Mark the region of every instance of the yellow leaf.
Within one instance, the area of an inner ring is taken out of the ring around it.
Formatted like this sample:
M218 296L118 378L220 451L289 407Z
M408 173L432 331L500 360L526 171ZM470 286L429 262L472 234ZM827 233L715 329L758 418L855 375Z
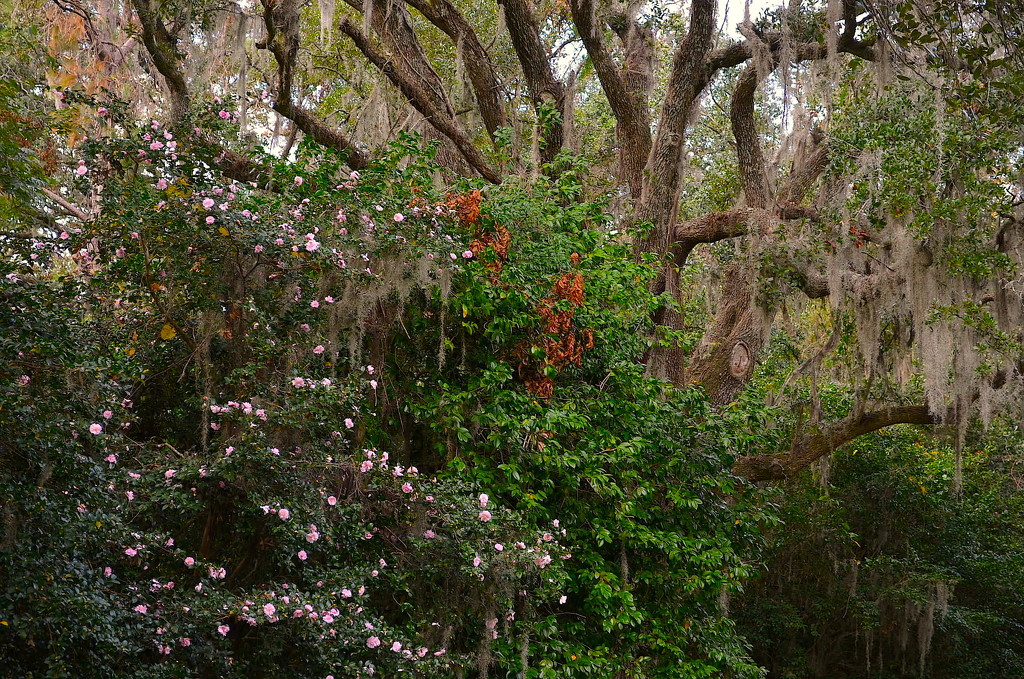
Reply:
M220 234L224 236L228 236L229 234L228 230L224 227L220 226L218 230Z
M134 356L136 352L136 350L134 347L130 347L127 351L127 356L130 357Z
M171 340L176 336L176 332L174 328L169 323L165 323L161 329L160 334L161 339L167 340Z

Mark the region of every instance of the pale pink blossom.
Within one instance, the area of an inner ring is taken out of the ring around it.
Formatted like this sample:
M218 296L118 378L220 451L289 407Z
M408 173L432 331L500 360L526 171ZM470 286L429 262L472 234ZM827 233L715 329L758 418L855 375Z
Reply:
M305 561L308 557L308 553L304 550L300 550L297 554L297 555L300 560Z
M103 428L101 424L97 423L94 423L89 426L89 430L91 434L98 435L103 432Z
M337 503L337 498L334 496L329 496L327 499L327 503L331 506L335 506Z
M487 522L491 520L492 516L490 512L486 510L482 510L484 511L479 512L478 516L479 520L483 522Z
M110 420L113 416L113 412L109 410L105 410L102 414L104 418Z
M283 520L287 520L290 516L290 512L287 508L283 508L278 511L278 516Z
M354 421L350 418L345 418L344 423L346 428L351 429L354 427Z
M296 176L294 179L294 183L297 187L302 185L304 180L301 176Z
M270 603L266 603L262 608L263 612L267 617L271 617L275 614L276 610L275 604Z
M226 636L230 630L230 627L227 625L219 625L217 628L218 633L222 635L222 636Z
M185 565L190 567L194 565L195 564L195 560L193 557L189 556L184 559L184 561Z
M323 354L325 351L325 347L322 345L318 345L313 349L313 353L317 355Z
M479 506L484 509L487 505L490 497L486 494L480 494L479 499Z
M373 648L380 647L381 643L380 639L376 636L372 636L367 639L366 644L369 648Z
M215 204L215 200L211 198L207 198L202 201L203 208L208 210L212 208Z

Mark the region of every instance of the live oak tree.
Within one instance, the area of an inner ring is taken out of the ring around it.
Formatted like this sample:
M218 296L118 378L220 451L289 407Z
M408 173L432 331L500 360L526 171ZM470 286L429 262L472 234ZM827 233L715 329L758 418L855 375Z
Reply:
M1021 235L1022 14L1004 2L793 2L725 24L724 3L387 1L60 0L0 6L0 163L3 385L0 389L0 648L25 676L40 669L114 676L126 652L151 676L178 676L200 665L207 676L416 674L484 677L494 668L527 676L760 676L729 612L730 599L752 575L774 513L772 486L817 464L821 480L837 447L896 424L924 425L956 451L947 491L954 500L965 490L963 460L991 424L1012 442L1021 413L1024 242ZM954 575L925 577L930 604L915 609L894 598L925 656ZM891 474L930 474L899 430ZM932 482L913 484L926 511L944 504ZM964 507L1002 507L1012 527L1015 502L965 501ZM785 486L795 497L819 492L796 482ZM889 453L871 437L873 466ZM892 638L877 647L907 658ZM969 475L965 487L998 487Z
M288 136L273 151L287 155L298 133L345 154L352 170L363 169L397 129L416 130L440 144L440 160L454 172L496 184L525 173L559 173L559 154L604 152L583 146L590 121L574 114L585 102L598 102L614 122L614 159L587 189L615 194L615 219L633 235L636 258L658 261L661 270L651 289L666 300L655 316L664 337L647 352L648 372L680 386L699 383L717 405L734 401L756 373L774 329L813 299L831 309L831 339L800 347L800 365L786 385L813 383L844 335L855 336L858 350L843 357L855 395L845 416L824 420L812 388L807 419L785 453L737 459L735 472L754 481L789 477L857 436L899 423L954 425L962 446L969 422L1020 403L1021 333L1019 186L1020 23L1005 3L980 3L832 0L824 5L796 3L741 22L732 37L721 34L721 8L712 0L694 0L687 6L581 0L552 4L510 0L483 6L440 0L319 2L318 8L298 0L202 4L133 0L129 3L56 3L65 18L77 16L100 76L116 79L130 53L159 88L134 86L142 109L167 116L172 127L187 125L190 107L210 88L240 96L243 135L262 127ZM699 198L704 159L689 148L694 133L719 110L717 149L732 148L734 188L714 205ZM679 285L696 252L710 271L703 293L715 305L697 347L678 342L692 290ZM270 181L259 162L224 148L215 158L224 173L240 180Z

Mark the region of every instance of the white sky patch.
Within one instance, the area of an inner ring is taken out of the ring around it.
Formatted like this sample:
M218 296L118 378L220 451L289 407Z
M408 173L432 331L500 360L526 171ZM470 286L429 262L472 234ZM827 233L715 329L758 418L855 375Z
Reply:
M745 6L749 4L749 17L752 22L762 14L765 9L780 7L786 4L780 0L720 0L718 8L718 13L721 31L730 37L737 39L742 38L735 27L744 20L745 12Z

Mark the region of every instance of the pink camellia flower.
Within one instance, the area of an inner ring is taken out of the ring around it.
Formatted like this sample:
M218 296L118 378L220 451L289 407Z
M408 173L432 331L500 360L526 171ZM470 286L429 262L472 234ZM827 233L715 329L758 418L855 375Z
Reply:
M182 647L187 647L191 645L191 641L190 638L185 637L187 638L182 638L178 641Z
M276 610L275 604L270 603L266 603L262 608L263 612L267 617L271 617L275 614Z
M97 110L97 114L103 116L101 115L105 115L108 113L108 109L104 107L99 107Z
M140 605L135 606L133 610L141 614L146 614L148 611L148 607L145 605L140 604Z
M487 522L491 520L492 516L490 512L486 510L479 512L478 516L479 520L483 522Z
M504 550L504 546L500 543L495 543L494 547L496 551L500 552Z
M109 463L113 463L112 464L117 462L117 456L113 454L112 454L105 457L104 460Z
M75 171L78 176L83 176L88 172L88 168L83 164L78 166Z
M567 601L567 596L564 595L560 597L559 602L561 604L565 604Z
M330 304L334 302L334 298L331 296L326 296L324 299L325 302L329 304Z
M337 503L337 498L334 496L329 496L327 499L327 503L331 506L335 506Z
M378 386L378 382L375 380L370 380L369 383L372 389L376 390Z
M313 353L317 355L323 354L326 348L322 345L318 345L313 349Z
M305 380L301 377L296 377L291 382L294 387L305 387Z
M490 497L486 494L480 494L479 499L479 506L484 509L487 505Z
M320 305L318 300L315 299L310 302L310 307L316 309L314 308L319 308Z
M225 110L221 110L218 114L220 118L227 120L229 117L230 119L230 114L226 111Z
M203 208L208 210L212 208L215 204L215 200L208 197L202 201Z
M125 554L131 557L133 557L137 555L137 550L131 547L124 549Z
M278 511L278 515L282 520L286 520L290 518L290 512L287 508L283 508Z
M97 435L101 434L103 430L102 425L98 423L94 423L89 426L89 430L91 434Z
M381 643L380 639L376 636L372 636L367 639L366 644L369 648L373 648L380 647Z
M226 636L230 630L230 627L227 625L219 625L217 628L218 633L222 635L222 636Z
M156 186L157 190L164 190L168 188L168 182L162 178L157 181Z
M479 556L475 556L473 560L473 563L474 567L478 567L481 565L482 561Z
M254 253L258 254L263 252L264 250L264 246L260 245L256 245L254 248Z
M111 419L113 415L112 411L109 410L105 410L102 414L105 419Z
M400 213L396 213L394 216L394 221L396 222L400 222L404 221L405 217L404 215Z
M467 250L462 253L462 257L465 259L469 259L473 257L473 253L471 250Z
M391 650L394 652L400 652L402 649L402 645L400 642L396 641L392 644Z
M308 553L304 550L300 550L297 554L297 555L300 560L305 561L308 557Z
M154 141L149 145L150 150L152 150L156 151L162 149L164 146L163 142L158 141Z
M112 577L113 573L112 568L108 566L109 567L105 567L103 573L105 577Z
M413 486L409 483L407 482L403 484L402 489L403 492L408 494L413 492Z
M194 557L189 556L184 559L184 561L185 565L190 567L194 565L195 561Z
M301 176L296 176L294 179L294 183L297 187L302 185L304 180Z
M168 469L164 474L164 475L166 479L170 479L175 476L176 472L176 470L172 469Z
M313 252L320 248L320 244L315 240L308 240L305 245L305 249L310 252Z
M212 224L216 221L215 217L211 216L207 216L205 220L206 224Z
M354 426L354 421L350 418L346 418L344 421L345 427L348 429L352 429Z
M373 467L373 463L368 460L361 462L360 471L364 473L369 471Z
M436 533L432 530L429 529L424 532L424 538L428 539L432 539L436 537Z

